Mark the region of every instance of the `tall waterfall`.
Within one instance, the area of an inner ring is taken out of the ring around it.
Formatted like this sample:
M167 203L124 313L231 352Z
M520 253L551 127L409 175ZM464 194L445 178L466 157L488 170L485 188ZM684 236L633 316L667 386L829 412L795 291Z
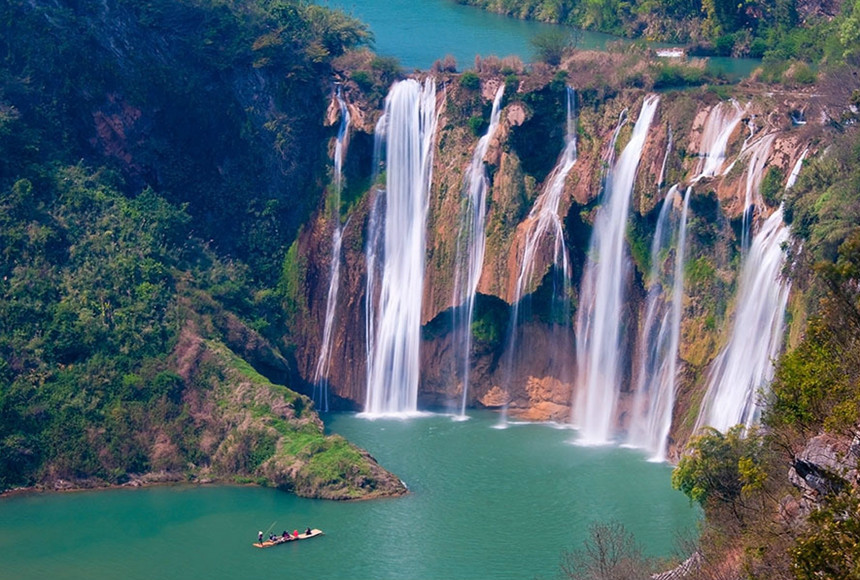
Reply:
M526 229L521 257L519 261L520 269L516 282L509 332L507 355L507 377L510 382L512 375L513 358L516 350L516 340L520 304L525 290L532 281L535 260L538 252L548 240L552 241L553 262L556 269L561 268L563 280L560 296L569 311L569 290L570 280L568 256L563 233L563 225L558 213L566 179L577 159L575 103L575 90L571 87L567 87L566 98L566 120L565 145L553 169L547 178L545 187L537 198L526 220Z
M470 374L472 327L476 293L483 266L486 240L485 228L486 208L486 200L489 182L484 163L484 158L500 121L502 98L504 94L503 83L497 90L493 103L489 126L486 132L478 142L464 179L467 196L464 214L461 220L455 267L453 296L454 312L454 340L456 356L460 357L457 370L462 388L460 415L464 415L468 396Z
M574 411L582 442L598 444L608 442L612 432L612 423L620 386L622 360L620 356L621 313L624 307L623 287L629 271L629 260L626 254L624 240L626 231L629 204L636 173L647 133L659 102L659 96L650 95L645 98L629 142L619 157L607 179L604 189L604 202L595 221L588 261L583 279L576 322L577 358L577 401Z
M645 319L639 339L639 366L628 441L633 446L645 448L654 454L652 459L659 461L665 460L667 439L671 425L675 394L682 304L686 238L686 227L691 187L687 188L677 229L673 268L670 275L664 278L662 257L671 246L671 236L667 234L669 218L672 214L678 193L677 186L672 186L663 203L651 247L651 269ZM663 280L667 286L671 284L671 302L667 304Z
M700 159L697 167L695 180L714 176L724 173L723 166L726 156L726 151L728 140L743 117L746 110L733 100L727 103L719 103L710 111L704 127L699 148L700 152Z
M329 412L328 375L331 364L332 330L337 307L340 272L342 232L340 217L343 160L347 148L350 123L350 113L342 96L341 87L337 88L336 96L340 110L341 120L335 144L334 161L334 190L331 201L331 220L333 224L332 249L330 266L329 289L327 295L326 309L321 347L314 375L314 401L320 411Z
M419 355L428 197L432 176L433 148L437 120L435 81L426 79L423 86L415 80L410 79L393 84L385 103L386 132L386 179L384 216L371 216L371 225L384 231L370 231L368 235L371 240L377 235L381 236L382 256L378 255L376 247L368 252L369 276L378 268L381 272L378 301L368 308L368 323L373 328L367 332L373 335L368 341L367 391L364 412L371 416L412 413L417 411L417 392L419 377ZM367 294L367 300L374 302L375 283L368 283L373 291Z
M782 246L789 238L788 229L783 222L781 206L765 222L753 240L742 269L732 332L729 341L714 361L709 377L708 389L697 420L696 429L706 425L724 431L737 424L751 425L758 417L760 410L757 398L759 389L766 387L772 379L774 372L773 362L778 355L783 342L784 315L790 288L789 284L781 275L785 257Z

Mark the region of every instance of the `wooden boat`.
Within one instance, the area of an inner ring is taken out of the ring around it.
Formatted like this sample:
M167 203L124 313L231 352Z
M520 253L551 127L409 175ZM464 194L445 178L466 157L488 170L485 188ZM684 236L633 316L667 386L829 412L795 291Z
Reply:
M261 548L266 548L284 544L288 544L300 540L304 540L324 535L322 531L318 529L313 529L308 533L301 533L297 536L289 535L288 537L278 536L275 541L270 540L266 540L261 543L257 542L252 544L254 547Z

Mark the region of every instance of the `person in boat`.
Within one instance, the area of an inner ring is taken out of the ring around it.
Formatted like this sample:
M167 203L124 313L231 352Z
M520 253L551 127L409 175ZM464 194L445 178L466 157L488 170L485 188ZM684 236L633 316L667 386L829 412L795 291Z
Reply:
M299 535L298 530L294 530L294 533L293 534L294 538L298 538Z
M260 531L258 533L258 541L261 545L263 542L263 533L264 532Z
M304 533L306 534L304 535L310 535L311 533L311 528L309 527L307 527Z
M288 541L292 539L291 535L285 529L283 532L281 541Z

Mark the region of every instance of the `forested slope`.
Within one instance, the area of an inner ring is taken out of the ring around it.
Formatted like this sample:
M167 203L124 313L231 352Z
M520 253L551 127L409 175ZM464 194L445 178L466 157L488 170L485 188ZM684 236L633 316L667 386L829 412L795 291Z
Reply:
M328 128L322 126L331 57L370 39L366 28L344 15L296 2L112 2L5 3L2 8L0 91L0 489L23 485L94 485L123 482L143 474L164 479L243 477L313 496L350 497L403 492L401 483L344 440L327 436L308 399L276 384L291 382L278 282L287 248L316 202Z

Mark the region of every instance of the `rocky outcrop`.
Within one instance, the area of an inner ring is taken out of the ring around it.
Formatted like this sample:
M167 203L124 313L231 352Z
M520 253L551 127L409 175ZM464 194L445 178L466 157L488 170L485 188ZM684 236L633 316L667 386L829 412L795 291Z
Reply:
M850 489L860 483L860 439L823 433L810 439L799 453L795 455L788 473L789 481L802 492L801 507L807 512L826 496L837 493L845 489Z

